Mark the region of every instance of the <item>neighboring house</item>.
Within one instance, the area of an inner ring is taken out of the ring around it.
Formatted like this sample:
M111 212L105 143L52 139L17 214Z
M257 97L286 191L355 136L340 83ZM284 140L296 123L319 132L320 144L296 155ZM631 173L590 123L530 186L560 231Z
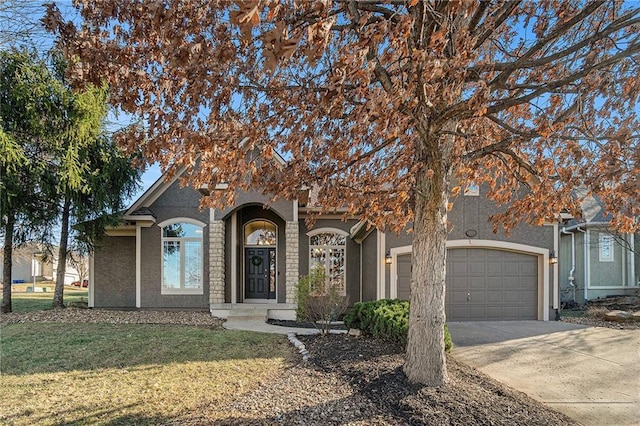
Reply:
M43 249L38 243L27 243L19 247L13 248L12 271L12 283L26 283L33 282L34 274L37 281L49 280L53 275L53 263L45 256L43 256ZM4 259L4 255L3 250L0 250L0 280L3 275Z
M48 281L55 280L58 265L57 248L52 247L48 250L40 244L31 242L18 247L14 248L13 252L12 267L12 283L32 283L35 275L36 281ZM80 280L80 274L73 263L68 261L65 272L65 284L70 284L74 281ZM3 266L3 253L0 249L0 280L2 276ZM54 253L53 257L46 253Z
M235 203L222 210L214 209L198 210L201 192L188 187L180 188L176 177L169 179L163 176L126 211L122 225L110 229L90 261L89 306L110 308L191 309L206 310L219 317L233 316L248 309L259 311L271 318L295 319L296 287L300 277L309 273L310 266L320 265L352 303L385 298L408 298L410 285L411 234L382 233L355 220L341 221L341 214L321 216L311 228L304 223L313 203L308 193L299 200L268 203L269 198L257 192L242 192L237 195ZM449 253L447 268L447 320L553 320L559 302L558 267L550 263L549 253L558 250L558 223L539 227L521 225L508 237L502 232L494 234L487 219L497 208L476 189L456 199L449 216L452 228L448 241Z
M581 305L590 300L619 295L636 295L640 289L640 235L618 234L609 227L609 218L604 213L602 206L595 198L587 196L581 204L583 220L579 221L569 217L561 230L560 249L559 253L560 267L561 302L568 306Z

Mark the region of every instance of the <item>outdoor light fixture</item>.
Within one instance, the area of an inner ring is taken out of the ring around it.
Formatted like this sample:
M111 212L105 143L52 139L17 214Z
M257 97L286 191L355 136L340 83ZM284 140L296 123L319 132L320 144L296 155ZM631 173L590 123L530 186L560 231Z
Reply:
M550 253L549 258L550 263L553 264L557 264L558 262L558 258L555 251L552 250Z
M385 256L385 263L387 264L391 264L392 262L392 257L388 251Z

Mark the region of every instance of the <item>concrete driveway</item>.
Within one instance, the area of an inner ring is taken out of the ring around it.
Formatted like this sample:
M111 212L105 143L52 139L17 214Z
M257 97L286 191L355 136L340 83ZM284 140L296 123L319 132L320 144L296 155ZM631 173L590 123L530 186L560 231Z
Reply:
M448 325L454 344L453 355L458 359L478 369L493 378L567 415L585 425L640 425L640 330L618 330L595 327L589 327L559 322L519 321L515 322L453 322Z

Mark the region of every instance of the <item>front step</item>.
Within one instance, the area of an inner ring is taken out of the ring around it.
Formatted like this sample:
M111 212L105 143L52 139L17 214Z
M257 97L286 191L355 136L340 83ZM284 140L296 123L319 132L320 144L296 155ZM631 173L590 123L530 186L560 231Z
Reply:
M266 322L268 315L268 309L243 308L235 308L230 310L226 320L231 321L259 321Z

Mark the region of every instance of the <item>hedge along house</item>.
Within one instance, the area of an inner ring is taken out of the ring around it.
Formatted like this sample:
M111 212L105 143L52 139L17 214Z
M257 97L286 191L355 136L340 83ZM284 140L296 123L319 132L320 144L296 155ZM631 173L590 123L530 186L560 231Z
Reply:
M561 302L567 306L582 305L589 300L621 295L635 295L640 291L640 234L619 234L610 228L609 217L605 215L602 205L594 197L586 196L581 204L582 220L578 221L571 217L567 217L561 229L560 248L560 272Z
M200 191L187 187L180 187L176 177L169 179L164 175L128 209L120 226L108 230L107 236L92 256L89 295L89 306L107 308L188 309L209 310L213 315L221 317L244 316L295 319L296 289L300 277L309 273L310 267L319 266L349 299L350 303L387 298L409 299L411 268L411 233L396 234L380 232L356 220L343 221L341 214L320 216L310 228L304 221L313 209L313 194L303 192L299 200L268 203L269 197L257 192L238 193L234 204L222 209L199 210ZM449 215L451 226L447 267L446 306L448 320L549 320L551 310L558 308L558 265L550 263L550 253L558 251L558 223L537 227L522 224L508 236L502 233L493 234L488 218L497 208L475 187L457 199Z

